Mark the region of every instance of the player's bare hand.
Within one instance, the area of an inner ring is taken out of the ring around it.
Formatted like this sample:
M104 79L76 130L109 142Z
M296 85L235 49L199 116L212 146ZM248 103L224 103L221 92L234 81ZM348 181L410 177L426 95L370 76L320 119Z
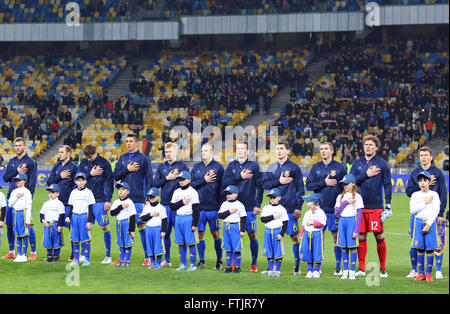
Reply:
M358 237L358 233L352 233L352 237L353 239L357 239Z
M60 177L63 179L70 178L71 174L72 173L68 170L63 170L62 172L61 170Z
M209 173L205 174L204 178L207 183L215 182L216 178L216 174L214 173L207 172Z
M139 163L135 162L130 162L127 166L127 170L130 172L134 172L139 170L140 168L140 167Z
M428 225L424 225L426 226L421 230L422 234L427 234L430 228Z
M230 211L230 214L234 214L238 212L238 208L232 208L228 211Z
M282 217L278 214L274 214L273 216L275 220L279 219Z
M90 174L92 176L97 176L102 175L103 171L103 170L100 166L96 165L91 169Z
M280 177L279 182L284 185L284 184L288 184L292 182L293 180L293 178L288 176L284 176L283 173Z
M0 220L0 228L2 228L4 223L2 223L4 222Z
M168 181L177 179L178 175L179 177L178 171L173 170L166 176L166 180L168 180Z
M356 202L356 199L352 197L349 197L347 200L348 203L353 204Z
M62 229L61 226L58 226L57 228L57 232L60 233Z
M48 222L44 220L43 223L44 227L48 228L49 226Z
M250 179L254 176L253 175L252 171L248 169L243 169L245 170L242 170L240 174L243 180L244 179Z
M325 182L327 186L335 186L337 183L337 179L332 179L328 178L331 176L329 175L325 178Z
M17 193L16 195L16 199L17 197L18 199L24 196L24 193Z
M301 211L299 209L295 209L293 213L294 219L297 220L301 217Z
M161 232L161 238L163 239L165 236L165 232Z
M242 232L240 232L240 236L242 239L245 235L245 232L240 231Z
M133 232L130 232L131 237L134 238L135 238L135 234L136 236L135 231L131 231Z
M26 164L22 164L18 166L17 169L18 173L23 173L24 175L27 171L28 170Z
M70 222L71 222L69 217L68 216L65 220L66 223L70 224Z
M424 203L427 204L428 204L432 202L434 198L433 195L430 195L424 198Z
M381 169L375 166L371 166L371 168L370 166L366 173L368 177L372 177L378 175L381 171Z
M123 209L125 209L129 207L130 205L127 203L123 203L122 206Z
M261 211L259 207L254 207L253 210L253 215L258 215L260 212Z
M277 235L277 240L280 241L283 239L283 236L280 234Z
M188 205L190 203L190 199L188 198L184 198L183 200L183 204L186 205Z
M91 224L89 221L86 225L86 229L87 231L91 230Z
M152 217L156 217L160 215L160 213L156 211L153 212L149 215Z
M104 209L105 211L109 211L111 208L111 203L109 202L105 202L104 205Z
M197 226L192 226L191 230L194 232L197 231Z
M436 177L433 173L431 176L430 186L431 185L435 185L436 183Z

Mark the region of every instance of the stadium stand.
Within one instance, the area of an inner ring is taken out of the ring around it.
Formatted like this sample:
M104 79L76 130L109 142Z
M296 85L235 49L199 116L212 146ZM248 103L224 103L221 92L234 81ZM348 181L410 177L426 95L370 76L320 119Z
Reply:
M176 140L179 134L169 134L168 130L175 126L185 126L191 131L194 117L201 119L202 128L211 125L219 126L223 131L226 126L236 126L252 113L264 109L263 103L270 105L270 99L286 84L287 76L286 63L293 69L301 70L313 57L308 49L289 49L291 50L223 51L205 51L201 52L164 50L142 73L140 77L131 81L129 90L124 91L120 97L104 106L99 102L95 114L96 120L83 131L82 144L75 147L75 154L79 154L84 143L93 143L97 145L100 154L116 159L126 151L125 143L116 140L115 134L122 138L132 131L137 132L147 140L149 157L156 162L163 161L162 145L170 139ZM180 158L188 157L189 152L181 150ZM232 157L222 155L223 161L228 160Z
M0 58L0 99L2 115L0 123L2 134L0 138L1 148L0 154L6 159L13 157L12 142L15 136L23 136L30 151L30 155L36 157L54 143L56 139L66 132L71 123L77 122L87 111L96 95L102 95L104 90L126 65L126 58L122 56L113 57L109 53L109 57L95 58L87 58L68 56L47 58L43 56L20 56Z
M80 10L80 22L106 22L119 21L124 16L128 15L126 1L120 0L80 0L76 1L70 0L0 0L0 23L19 23L42 22L51 23L60 22L64 22L68 11L65 11L66 4L70 2L74 2L78 3Z
M350 163L363 153L359 139L367 133L377 134L383 144L379 154L388 161L392 167L406 161L408 156L434 136L446 140L448 136L445 131L448 126L448 48L442 44L449 41L447 37L435 39L419 39L398 41L386 46L356 45L352 47L343 47L341 52L329 59L326 74L313 84L310 95L307 89L298 94L295 99L275 116L275 120L281 132L292 145L294 155L293 160L301 164L308 165L320 160L318 149L321 141L332 141L337 149L337 160ZM444 157L442 153L434 160L438 166Z

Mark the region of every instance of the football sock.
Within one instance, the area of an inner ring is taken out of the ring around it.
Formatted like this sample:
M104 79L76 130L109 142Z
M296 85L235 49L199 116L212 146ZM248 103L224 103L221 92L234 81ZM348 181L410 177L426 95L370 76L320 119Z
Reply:
M226 266L229 268L231 268L232 260L232 252L230 251L226 251Z
M205 261L205 249L206 247L205 240L203 239L199 241L198 246L197 244L198 250L199 260L201 261Z
M334 252L336 263L335 269L336 268L341 269L342 253L343 249L335 244L337 243L335 241L334 246Z
M197 254L197 250L196 245L191 245L189 246L190 258L190 264L192 265L196 265Z
M320 271L321 269L321 263L319 262L320 263L315 263L314 270L316 271Z
M308 272L312 272L314 267L314 263L310 262L307 263L308 267Z
M187 258L186 254L187 256L186 246L184 245L179 245L179 251L180 259L180 263L183 265L187 265Z
M420 274L424 274L424 268L425 256L425 252L423 251L418 251L417 254L417 261L418 271Z
M275 263L276 267L275 265L276 269L274 270L279 271L280 271L282 262L282 261L281 257L280 259L276 259L276 265Z
M24 237L22 237L22 255L27 255L28 243L29 239L28 241L28 236Z
M237 266L235 267L240 267L241 265L241 252L233 252L233 254L234 264Z
M436 265L436 271L442 271L442 265L444 254L444 253L439 254L441 255L435 255Z
M434 257L434 251L427 251L426 253L427 257L426 272L427 274L431 274L433 265Z
M54 249L53 252L53 256L59 256L60 254L60 249Z
M300 262L299 253L300 243L294 243L293 246L293 252L295 263L294 267L296 268L300 266Z
M353 249L350 249L350 269L351 271L355 271L357 258L357 251L354 247Z
M345 270L349 270L349 253L348 249L343 249L342 251L343 265L343 269ZM336 268L338 268L337 266Z
M165 234L164 240L164 244L166 252L165 255L165 261L169 263L170 263L170 257L171 241L170 234L169 232Z
M214 241L214 245L216 253L218 263L220 261L222 261L222 239L220 238L215 240Z
M160 266L161 264L162 259L162 255L158 255L156 258L156 265Z
M73 243L73 249L74 259L77 261L81 260L80 259L80 247L78 243Z
M410 257L412 268L413 270L417 272L417 249L413 248L411 248L410 251Z
M380 265L380 269L386 269L386 244L384 238L380 240L377 240L377 252L379 257Z
M258 239L251 239L250 242L250 247L252 258L252 260L251 264L253 265L257 265L257 260L259 247L259 243Z
M111 255L111 233L108 229L107 231L104 231L104 240L106 251L105 257L110 257Z
M53 249L47 249L47 259L51 258L53 255Z
M85 258L88 262L90 257L90 252L91 246L90 242L85 242L81 244L81 246L82 252L85 257Z
M120 249L120 261L125 261L125 248L123 247L118 248Z
M131 257L132 249L130 246L129 248L125 248L125 259L128 263L129 262Z
M29 237L28 235L30 246L30 248L31 252L36 252L36 236L35 231L33 227L34 226L30 226L29 228L28 226L29 233Z
M149 256L147 252L147 246L145 233L145 229L140 229L142 230L139 230L141 242L144 252L144 258L147 259L149 258Z
M7 235L9 246L9 250L10 252L14 252L15 248L14 249L15 239L15 234L14 230L12 226L8 226L7 229Z
M268 266L268 268L271 272L273 269L273 259L271 258L267 258Z
M22 242L23 237L17 237L16 246L17 244L17 253L18 255L22 255L22 250L23 246L22 244L23 240Z
M362 271L365 271L365 263L367 252L367 241L365 240L360 240L359 243L358 250L357 248L358 253L359 267Z

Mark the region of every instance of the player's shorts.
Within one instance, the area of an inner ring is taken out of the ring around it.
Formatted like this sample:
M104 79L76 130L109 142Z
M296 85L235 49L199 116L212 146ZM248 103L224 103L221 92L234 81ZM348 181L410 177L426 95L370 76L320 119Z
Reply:
M147 223L141 220L141 219L143 208L143 204L141 203L134 203L134 204L136 211L137 215L136 216L136 224L144 224Z
M96 224L95 223L96 220L99 225L100 226L104 226L109 225L109 217L107 211L104 210L105 201L101 203L97 203L93 204L93 219L92 224Z
M148 227L148 225L145 229L145 233L146 243L147 254L150 256L159 256L165 254L164 240L161 237L161 226Z
M5 224L8 225L13 225L14 221L13 216L13 208L7 205L5 210ZM7 204L9 203L9 200L7 200Z
M445 249L447 244L446 235L446 222L444 221L442 221L441 225L437 227L438 246L438 247L435 251L435 255L439 256L442 255Z
M327 229L331 232L332 231L338 231L338 220L336 219L336 215L333 213L325 213L326 215L327 221L324 227L323 226L323 231L326 231Z
M73 213L71 219L71 227L70 238L72 242L77 243L82 243L91 241L92 237L91 236L91 232L85 229L88 222L88 213L78 214Z
M28 227L27 227L25 222L26 216L26 209L22 210L16 211L12 208L13 224L13 228L14 232L17 237L21 237L28 236L29 234Z
M247 216L246 225L246 231L249 232L256 232L257 230L257 216L253 214L253 210L249 211L246 211Z
M384 224L381 223L381 214L383 211L383 209L363 209L362 216L359 233L365 233L370 232L379 233L384 232Z
M415 216L413 215L411 215L410 220L409 227L410 231L410 235L412 238L414 228L414 224Z
M224 222L223 225L223 235L222 248L227 252L238 252L243 250L243 242L241 237L240 236L240 223L232 223Z
M208 222L210 230L213 231L220 230L220 220L217 214L217 211L206 211L204 210L200 212L200 215L198 225L198 231L204 232L206 229L206 225Z
M425 226L425 222L424 224L421 218L415 218L414 222L414 226L412 230L412 238L411 247L416 249L433 250L438 247L437 238L437 227L435 222L431 225L429 230L426 234L422 234L422 230Z
M167 222L167 229L166 236L170 236L170 235L172 231L172 227L175 227L175 223L177 215L177 213L175 210L171 210L170 206L168 205L162 205L166 208Z
M271 258L277 259L285 257L285 253L284 238L280 240L277 240L277 235L281 232L281 228L269 229L271 228L265 228L264 239L264 243L262 255L266 257Z
M177 215L174 228L175 232L175 243L179 245L194 245L198 243L196 236L196 232L192 231L192 225L193 219L192 215Z
M289 218L287 227L286 232L287 235L294 235L299 233L298 220L294 219L294 214L292 213L288 213L288 218Z
M45 249L57 249L61 248L64 244L63 245L62 231L60 232L57 231L58 225L58 221L53 221L55 222L49 222L49 227L44 227L43 236L43 240L42 244Z
M127 219L121 219L123 220L117 220L116 222L116 226L117 240L116 242L119 247L130 248L128 247L132 247L136 244L135 243L133 238L129 232L129 220Z
M304 232L300 249L300 259L305 262L322 262L324 257L324 248L323 233L322 229L317 231L308 232L306 231Z
M355 239L352 238L354 228L356 223L356 217L340 217L338 224L337 246L344 248L354 248L358 246L357 243L357 238Z

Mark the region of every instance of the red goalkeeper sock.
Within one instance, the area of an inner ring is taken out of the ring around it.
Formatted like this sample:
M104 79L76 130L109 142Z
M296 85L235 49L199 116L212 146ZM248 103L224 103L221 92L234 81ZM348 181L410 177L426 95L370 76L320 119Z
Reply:
M386 251L387 253L386 244L384 238L380 240L377 240L377 252L379 257L380 265L380 269L386 269Z
M361 271L365 271L365 264L367 252L367 241L365 240L360 240L359 243L359 245L357 249L358 255L359 264L359 268Z

